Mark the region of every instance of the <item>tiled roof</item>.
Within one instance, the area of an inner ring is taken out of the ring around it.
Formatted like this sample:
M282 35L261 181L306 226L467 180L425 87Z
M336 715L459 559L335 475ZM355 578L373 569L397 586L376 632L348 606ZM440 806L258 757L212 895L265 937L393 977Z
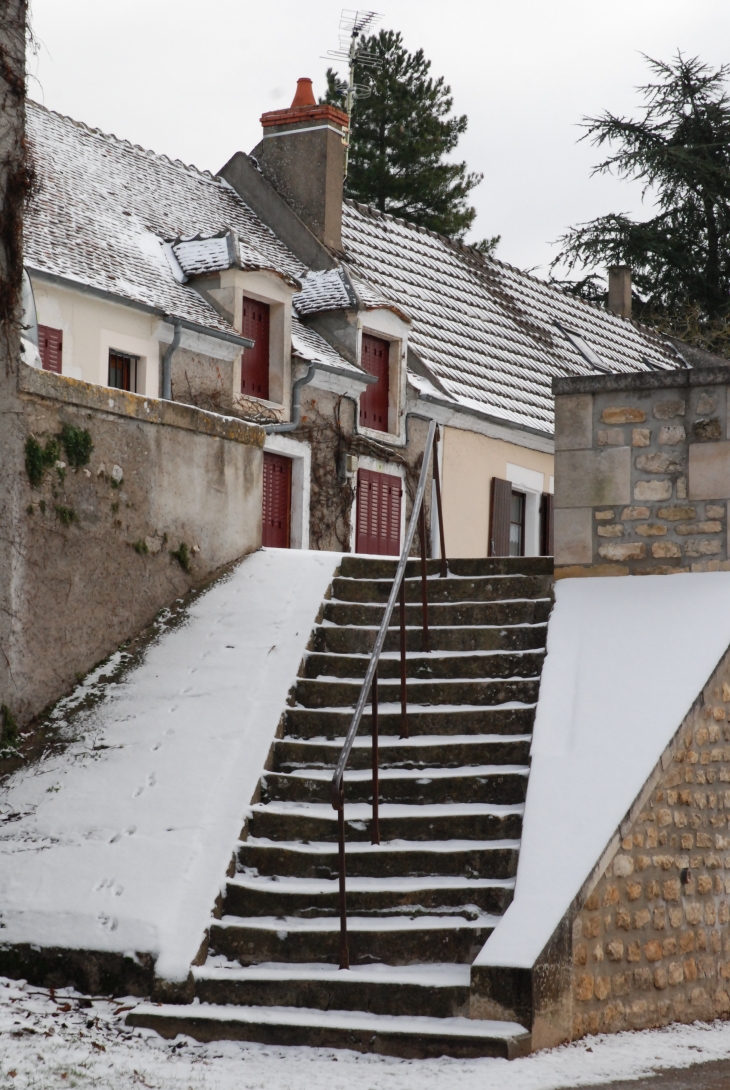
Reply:
M407 311L413 322L409 342L438 384L458 402L510 423L548 433L553 429L552 377L597 373L565 333L577 334L611 372L674 368L679 364L675 350L662 337L511 267L433 233L351 201L344 202L343 239L350 268Z
M298 283L308 271L222 179L100 132L50 111L36 103L27 102L27 125L40 182L40 191L25 219L25 263L32 271L45 272L155 308L173 316L216 331L236 332L191 286L174 275L165 241L207 237L200 250L226 247L225 232L232 229L240 238L243 267L272 269Z

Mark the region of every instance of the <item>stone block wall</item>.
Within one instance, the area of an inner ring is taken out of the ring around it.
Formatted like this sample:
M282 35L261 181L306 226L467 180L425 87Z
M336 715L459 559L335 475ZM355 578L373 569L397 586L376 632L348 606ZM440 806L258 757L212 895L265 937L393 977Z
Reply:
M648 574L729 569L727 505L730 498L730 367L686 371L594 376L552 380L556 397L555 454L555 561L557 577L569 575Z
M635 817L620 832L620 846L575 918L572 936L572 1036L658 1026L674 1021L684 1022L730 1016L730 732L730 655L726 655L663 757L661 767Z

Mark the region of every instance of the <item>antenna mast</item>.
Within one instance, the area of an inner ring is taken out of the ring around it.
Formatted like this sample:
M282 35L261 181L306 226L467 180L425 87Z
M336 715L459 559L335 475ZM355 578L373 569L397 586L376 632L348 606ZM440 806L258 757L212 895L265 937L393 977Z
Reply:
M328 50L327 55L324 59L333 59L347 62L349 69L349 76L346 97L346 110L348 122L344 137L345 152L344 159L344 177L348 171L352 112L356 100L370 97L371 91L369 87L355 82L355 65L360 64L375 68L380 67L382 60L375 54L365 52L359 42L360 38L373 28L382 16L374 11L342 9L339 27L341 32L338 50Z

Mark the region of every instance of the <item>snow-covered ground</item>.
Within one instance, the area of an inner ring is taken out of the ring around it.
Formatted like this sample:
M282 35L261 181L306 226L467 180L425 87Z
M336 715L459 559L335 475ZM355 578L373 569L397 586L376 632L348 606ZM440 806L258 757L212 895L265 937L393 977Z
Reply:
M590 1038L569 1046L510 1062L497 1059L408 1061L342 1051L302 1048L278 1048L227 1042L203 1045L182 1037L168 1043L149 1030L132 1030L124 1025L126 1011L135 1001L88 1000L66 990L54 993L0 978L0 1087L16 1090L49 1090L72 1087L108 1090L285 1090L457 1090L555 1090L646 1076L661 1068L679 1068L730 1057L730 1024L720 1022Z
M320 605L341 558L340 554L291 550L261 550L244 561L184 609L173 625L160 621L159 632L138 661L125 666L126 651L119 651L56 706L52 719L60 745L50 747L41 760L18 771L0 789L0 925L3 942L153 955L160 977L184 980L201 942Z

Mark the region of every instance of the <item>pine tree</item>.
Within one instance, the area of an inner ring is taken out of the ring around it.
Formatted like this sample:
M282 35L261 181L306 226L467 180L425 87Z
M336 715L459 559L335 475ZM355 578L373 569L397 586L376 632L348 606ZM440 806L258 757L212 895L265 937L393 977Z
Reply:
M713 70L696 58L686 59L680 53L669 63L645 58L655 79L639 89L644 101L642 115L635 120L608 113L584 120L585 136L597 146L609 146L612 152L593 169L597 174L613 173L623 179L637 179L643 183L643 195L652 198L657 214L639 222L622 213L612 213L570 229L559 241L563 248L553 263L589 271L572 288L590 299L602 294L594 270L600 266L622 264L631 265L636 292L635 313L666 331L720 351L730 340L727 324L730 313L730 102L725 87L730 68L726 65Z
M468 194L482 180L482 175L468 172L466 163L446 161L444 157L454 150L467 127L467 115L450 116L453 104L449 85L429 75L431 64L420 50L410 54L403 46L401 34L386 30L363 40L360 49L379 58L378 66L357 65L356 80L370 95L357 95L353 113L346 195L382 210L454 238L462 238L474 221L476 210L467 203ZM327 72L327 92L323 101L342 107L346 86L331 68ZM495 247L496 238L479 245L484 253Z

